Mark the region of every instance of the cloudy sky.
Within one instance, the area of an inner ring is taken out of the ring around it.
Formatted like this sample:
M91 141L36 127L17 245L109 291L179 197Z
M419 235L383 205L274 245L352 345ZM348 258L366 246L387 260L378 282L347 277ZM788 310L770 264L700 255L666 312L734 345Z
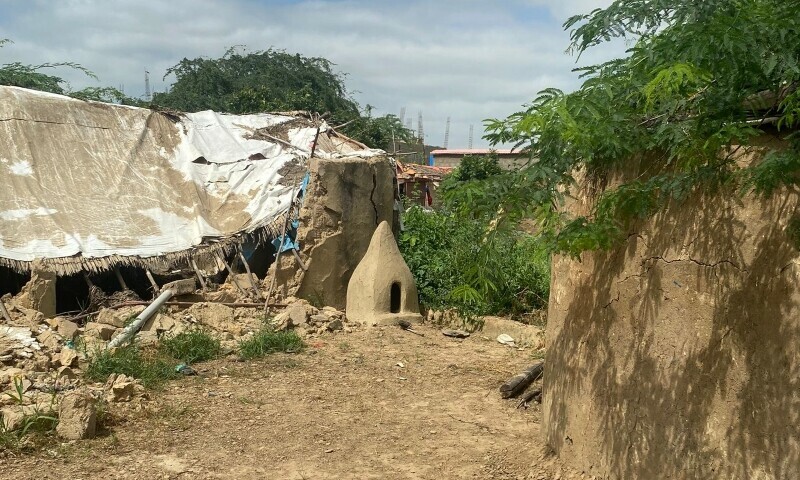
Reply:
M483 119L508 116L534 97L537 91L551 86L570 91L578 85L575 58L565 53L569 35L560 28L566 17L611 4L611 0L165 0L0 0L0 38L9 38L15 43L0 49L0 64L19 61L32 64L63 61L79 62L97 74L99 83L67 69L55 72L69 81L72 88L124 85L125 93L135 97L144 94L144 70L150 70L153 87L162 92L172 79L161 79L166 69L185 57L220 57L229 46L244 45L253 50L273 48L330 59L347 77L346 84L360 104L374 105L376 114L392 113L398 116L403 107L417 129L418 112L422 112L427 144L443 145L446 119L451 116L450 148L466 148L470 124L475 126L475 148L488 145L481 139ZM618 44L595 49L582 57L580 66L623 53Z

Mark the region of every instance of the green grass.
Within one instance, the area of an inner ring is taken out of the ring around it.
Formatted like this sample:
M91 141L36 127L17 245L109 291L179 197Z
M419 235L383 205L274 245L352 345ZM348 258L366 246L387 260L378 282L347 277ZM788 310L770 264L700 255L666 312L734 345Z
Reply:
M295 353L301 351L305 345L301 338L294 331L276 331L268 326L264 326L250 338L240 342L239 347L241 356L246 359L258 358L273 353L281 352L288 353Z
M111 373L123 374L140 380L144 386L150 388L158 386L170 379L176 378L180 375L174 369L174 360L157 350L152 349L145 351L135 344L131 344L112 350L99 350L92 355L85 375L91 380L98 382L105 382Z
M210 335L207 331L200 329L193 329L174 335L165 336L161 341L161 349L167 354L174 358L189 364L202 361L210 360L217 357L221 351L221 345L219 340Z
M34 447L38 443L45 443L55 429L58 423L57 414L53 411L54 403L52 403L48 411L36 409L31 413L25 415L22 420L21 425L15 430L7 430L0 414L0 451L6 450L19 451L24 449Z

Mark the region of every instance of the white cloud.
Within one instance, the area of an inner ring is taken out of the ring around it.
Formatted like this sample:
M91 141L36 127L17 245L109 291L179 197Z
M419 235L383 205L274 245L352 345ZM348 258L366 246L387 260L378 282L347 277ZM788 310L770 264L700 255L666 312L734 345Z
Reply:
M0 1L0 38L11 37L16 44L0 49L0 62L17 61L36 63L68 60L83 64L100 76L100 85L125 86L126 93L137 96L144 92L143 70L148 69L155 89L163 90L167 84L160 79L166 69L184 57L219 56L231 45L246 45L252 49L276 48L327 58L348 74L346 82L361 104L375 105L377 114L398 113L403 106L416 125L417 112L423 112L428 143L442 144L447 116L452 118L450 147L466 146L469 125L474 124L477 138L484 118L505 117L533 98L540 89L551 86L569 90L578 85L573 58L564 53L570 39L560 26L566 16L609 4L608 0L497 0L493 1L455 0L393 2L382 0L312 0L291 2L284 0L138 0L64 0L57 2L33 0L24 4ZM76 88L97 83L71 70L58 71ZM591 63L622 51L614 46L585 54L582 63ZM486 145L478 137L475 146Z

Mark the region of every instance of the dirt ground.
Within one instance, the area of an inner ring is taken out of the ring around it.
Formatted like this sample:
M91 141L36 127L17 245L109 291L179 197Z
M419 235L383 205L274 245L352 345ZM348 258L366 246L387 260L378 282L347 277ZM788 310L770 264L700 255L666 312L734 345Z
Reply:
M339 333L310 341L306 351L296 355L278 355L252 362L239 362L233 356L196 366L201 375L172 382L139 405L111 405L112 425L99 439L55 446L38 454L8 455L0 461L0 478L29 479L329 479L526 479L581 478L562 472L541 441L539 405L516 410L517 400L502 400L497 389L505 380L534 361L534 349L516 350L479 333L465 340L448 339L431 327L421 326L423 337L392 327L362 329L349 334Z

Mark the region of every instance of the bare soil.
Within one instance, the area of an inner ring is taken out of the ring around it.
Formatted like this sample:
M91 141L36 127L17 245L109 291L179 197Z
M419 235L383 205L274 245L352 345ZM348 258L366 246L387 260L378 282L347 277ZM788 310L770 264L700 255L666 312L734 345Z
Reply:
M501 400L497 389L505 380L534 362L533 349L512 349L478 333L465 340L448 339L431 327L421 326L422 337L394 327L370 328L313 339L304 353L293 355L275 355L259 361L239 362L233 356L196 366L201 375L172 382L142 403L110 405L111 425L101 437L88 441L55 445L37 453L8 455L0 461L0 478L31 479L93 478L114 479L526 479L577 478L562 471L541 441L539 405L517 410L517 399Z

